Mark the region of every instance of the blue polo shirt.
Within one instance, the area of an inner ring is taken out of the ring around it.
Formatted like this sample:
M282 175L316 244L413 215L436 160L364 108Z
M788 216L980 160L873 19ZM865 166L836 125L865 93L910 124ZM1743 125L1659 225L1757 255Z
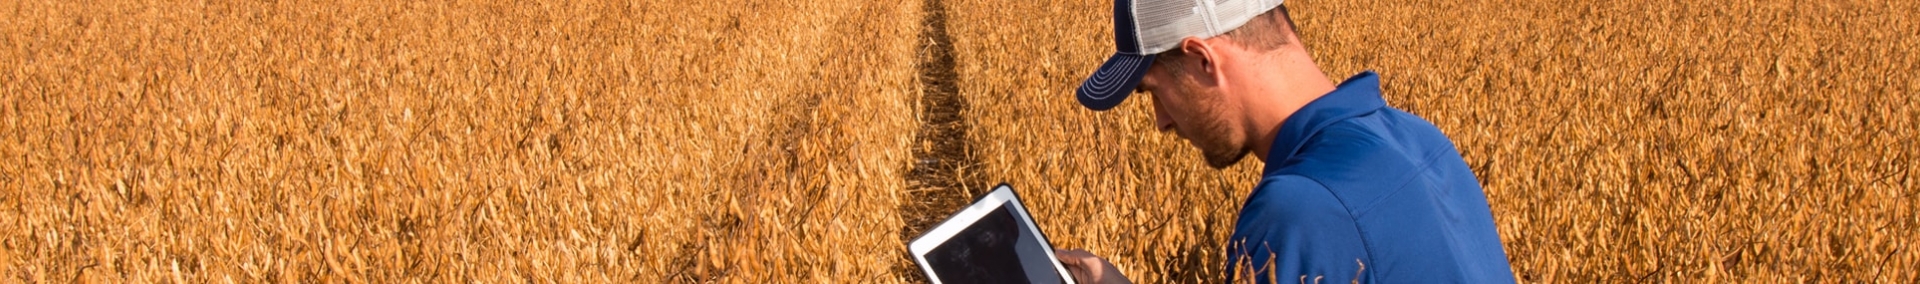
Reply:
M1377 75L1369 71L1348 78L1335 90L1303 107L1283 122L1268 153L1262 179L1243 205L1229 247L1229 275L1247 275L1234 269L1243 265L1263 284L1271 278L1289 284L1305 279L1309 283L1348 283L1356 277L1367 283L1511 283L1515 282L1482 188L1448 137L1435 126L1418 116L1384 105Z

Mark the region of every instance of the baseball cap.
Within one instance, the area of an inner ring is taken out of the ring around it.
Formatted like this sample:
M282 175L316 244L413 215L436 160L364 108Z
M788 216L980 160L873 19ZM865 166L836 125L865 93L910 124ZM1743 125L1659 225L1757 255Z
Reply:
M1284 0L1114 0L1114 35L1116 51L1098 70L1082 82L1076 93L1077 100L1087 108L1098 111L1110 109L1118 105L1134 90L1153 62L1154 55L1174 48L1186 37L1210 38L1239 27L1254 17L1280 5Z

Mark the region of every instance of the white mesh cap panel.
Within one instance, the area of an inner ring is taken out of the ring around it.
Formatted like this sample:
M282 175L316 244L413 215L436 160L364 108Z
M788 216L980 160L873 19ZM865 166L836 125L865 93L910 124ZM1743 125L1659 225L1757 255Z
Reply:
M1186 36L1211 37L1207 33L1200 9L1196 0L1143 0L1135 2L1134 12L1138 23L1140 40L1144 54L1156 54L1170 49Z
M1280 4L1282 0L1222 0L1215 8L1217 19L1217 23L1223 28L1218 33L1223 33L1230 31L1243 25L1255 17L1272 9Z
M1180 40L1189 36L1204 38L1210 38L1243 25L1250 19L1281 4L1282 0L1139 0L1134 3L1133 11L1139 28L1138 36L1144 54L1157 54L1171 49L1177 46Z

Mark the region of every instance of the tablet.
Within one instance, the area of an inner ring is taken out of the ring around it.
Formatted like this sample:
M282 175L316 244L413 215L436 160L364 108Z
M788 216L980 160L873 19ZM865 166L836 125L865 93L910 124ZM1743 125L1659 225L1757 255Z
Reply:
M911 242L909 248L914 259L933 283L955 284L970 283L1074 283L1066 269L1054 254L1052 247L1021 203L1010 186L1002 184Z

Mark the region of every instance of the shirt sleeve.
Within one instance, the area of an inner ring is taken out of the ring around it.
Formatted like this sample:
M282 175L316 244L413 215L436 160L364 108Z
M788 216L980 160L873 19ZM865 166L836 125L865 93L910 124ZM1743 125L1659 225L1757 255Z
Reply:
M1348 208L1320 183L1302 176L1282 175L1263 179L1241 211L1228 247L1228 273L1235 283L1246 282L1240 277L1252 277L1253 283L1350 283L1359 278L1365 278L1363 264L1367 263L1367 249L1356 222Z

